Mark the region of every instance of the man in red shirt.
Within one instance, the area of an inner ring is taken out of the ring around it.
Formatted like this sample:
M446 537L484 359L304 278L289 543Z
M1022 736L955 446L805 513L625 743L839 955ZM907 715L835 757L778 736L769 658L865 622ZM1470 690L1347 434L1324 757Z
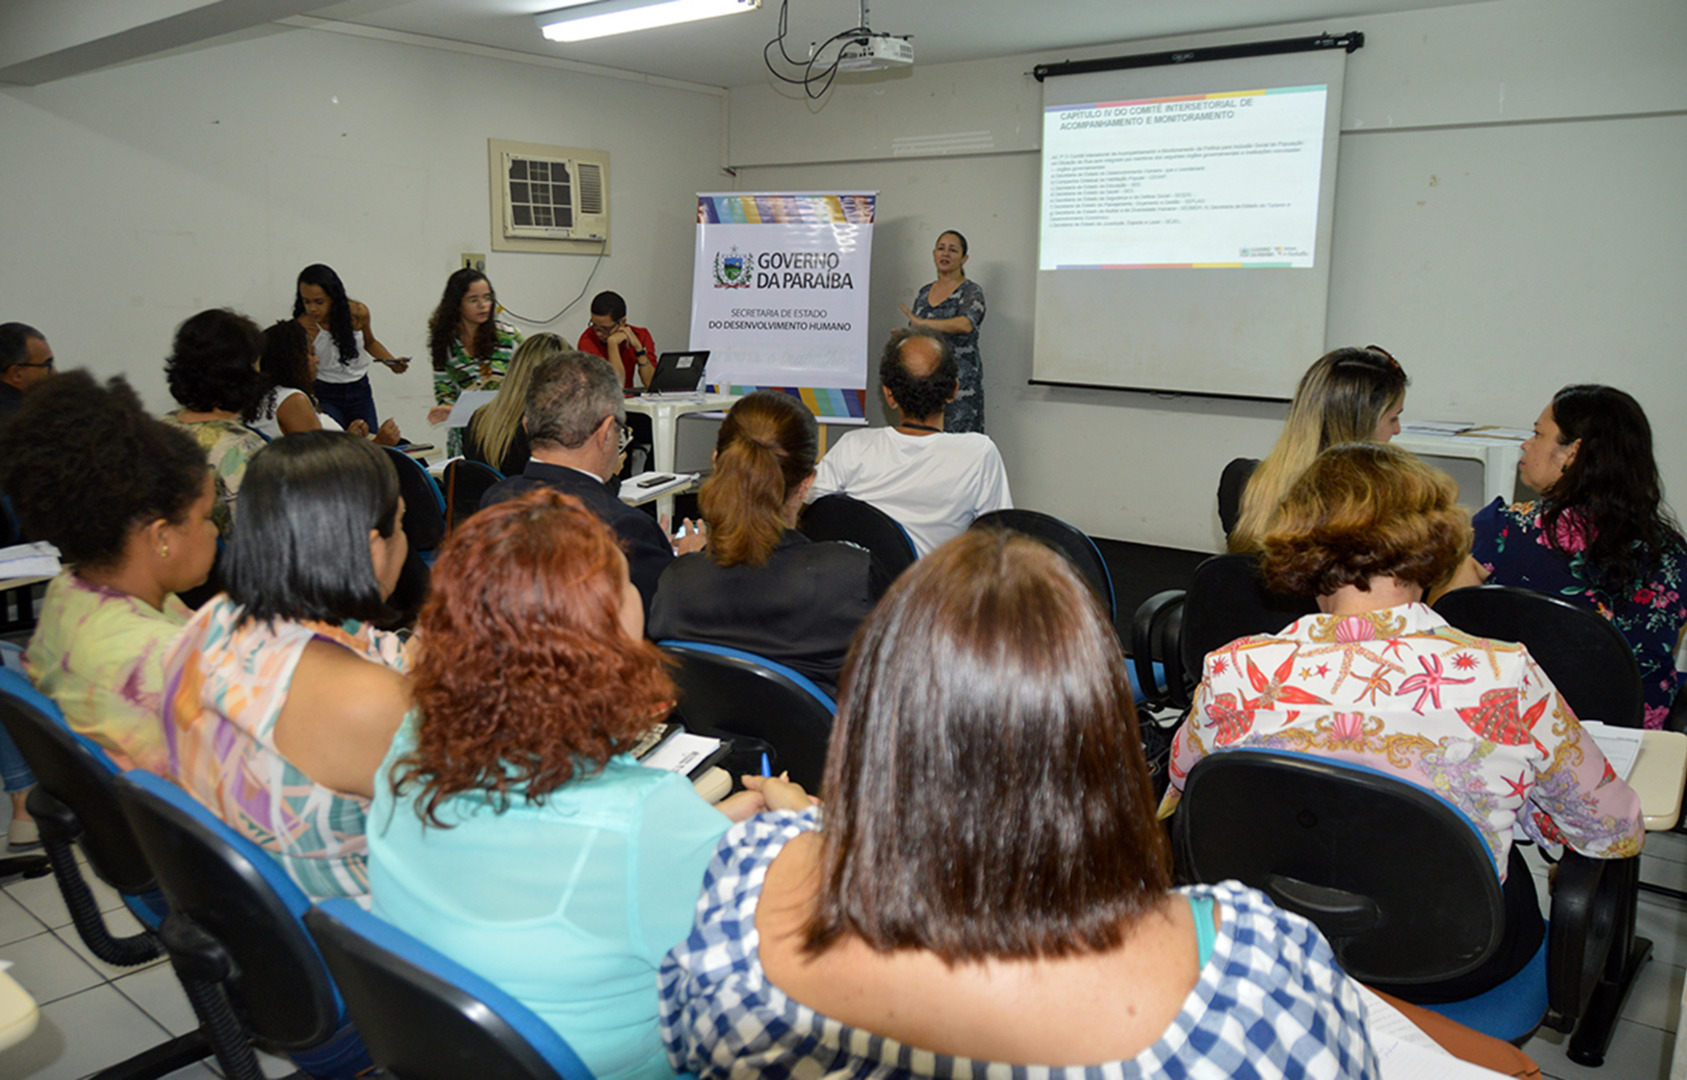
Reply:
M611 360L612 366L618 367L624 389L634 387L634 374L636 370L639 386L648 385L655 368L657 353L652 337L647 329L630 325L626 319L626 303L620 295L610 290L595 295L590 306L590 324L582 334L576 347L581 352Z

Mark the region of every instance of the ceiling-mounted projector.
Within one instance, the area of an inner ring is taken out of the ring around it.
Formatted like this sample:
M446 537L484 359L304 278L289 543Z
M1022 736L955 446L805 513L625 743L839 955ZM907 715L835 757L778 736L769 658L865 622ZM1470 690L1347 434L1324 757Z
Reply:
M843 46L837 64L837 69L842 72L860 72L908 66L914 62L913 46L908 38L885 34L873 34L852 39Z

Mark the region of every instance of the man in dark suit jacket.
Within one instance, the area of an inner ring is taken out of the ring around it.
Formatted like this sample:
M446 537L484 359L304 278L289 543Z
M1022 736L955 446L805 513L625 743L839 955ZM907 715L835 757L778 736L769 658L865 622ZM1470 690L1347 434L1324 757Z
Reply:
M642 597L647 615L661 573L674 558L675 546L655 519L623 503L608 481L617 471L627 421L620 379L602 359L573 351L544 359L533 369L526 399L523 422L533 453L524 473L503 480L487 491L480 504L485 507L544 485L577 498L617 533L628 560L630 577ZM681 540L683 551L702 546L703 538Z

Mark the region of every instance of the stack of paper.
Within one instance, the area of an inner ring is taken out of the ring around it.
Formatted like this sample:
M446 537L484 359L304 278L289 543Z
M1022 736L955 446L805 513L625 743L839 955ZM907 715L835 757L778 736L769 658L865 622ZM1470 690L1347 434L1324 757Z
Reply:
M59 553L54 545L44 542L0 548L0 579L31 578L51 577L59 573L61 567Z

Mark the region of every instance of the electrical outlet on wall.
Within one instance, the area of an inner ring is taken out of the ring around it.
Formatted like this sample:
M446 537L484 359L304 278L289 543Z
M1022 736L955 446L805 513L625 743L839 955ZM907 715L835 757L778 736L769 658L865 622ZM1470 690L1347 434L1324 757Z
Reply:
M485 253L463 252L461 256L461 267L480 271L484 273L486 268L486 257Z

